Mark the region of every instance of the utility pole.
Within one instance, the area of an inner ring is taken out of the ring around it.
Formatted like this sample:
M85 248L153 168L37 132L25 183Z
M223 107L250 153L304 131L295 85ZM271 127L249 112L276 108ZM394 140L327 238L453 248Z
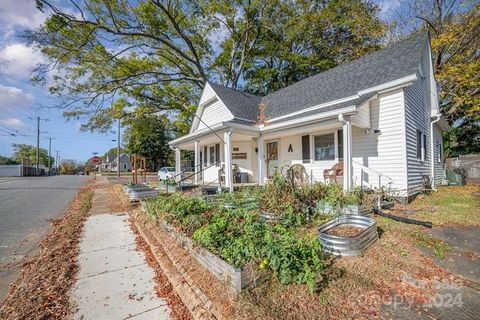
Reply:
M118 119L118 120L117 145L117 177L120 178L120 136L121 122L121 118Z
M49 168L48 174L50 177L51 173L51 142L53 138L51 137L47 138L49 139L49 143L48 156L48 170Z
M58 154L59 152L58 150L54 151L56 152L56 158L55 162L56 166L56 174L59 174L59 158Z
M39 175L39 152L40 134L40 118L38 115L37 120L37 141L36 158L36 175Z
M40 154L39 156L40 142L40 120L49 121L49 119L40 118L39 116L36 117L37 125L37 138L36 157L36 175L38 175L40 174L39 169L39 162ZM29 117L29 119L34 120L33 118Z

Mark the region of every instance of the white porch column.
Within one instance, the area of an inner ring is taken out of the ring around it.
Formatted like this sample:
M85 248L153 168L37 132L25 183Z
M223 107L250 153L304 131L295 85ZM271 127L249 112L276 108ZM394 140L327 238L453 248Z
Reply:
M225 186L231 190L229 191L233 191L233 184L232 163L232 154L231 137L232 131L228 131L224 133L224 140L225 146L224 144L225 156Z
M259 137L257 140L257 146L258 154L257 152L258 168L258 184L260 185L264 185L264 174L265 170L264 151L264 141L263 137Z
M198 140L194 142L194 173L195 171L194 179L194 183L197 184L199 183L199 176L198 172L201 170L200 165L200 144Z
M353 182L352 181L353 172L352 155L352 126L350 116L344 116L343 114L339 114L339 119L343 124L343 156L344 160L343 185L343 190L347 191L351 190Z
M176 174L175 179L178 183L181 179L181 174L180 176L181 170L181 155L180 150L179 148L175 148L175 168Z

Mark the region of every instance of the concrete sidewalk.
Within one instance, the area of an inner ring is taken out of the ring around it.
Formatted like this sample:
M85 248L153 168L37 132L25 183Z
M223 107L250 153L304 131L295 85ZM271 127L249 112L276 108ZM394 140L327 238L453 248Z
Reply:
M95 210L95 198L93 212L97 213L90 216L85 224L85 231L80 244L80 251L78 259L80 268L76 283L71 293L71 301L76 309L72 319L169 319L170 309L166 302L155 294L154 270L146 263L144 253L136 250L135 235L130 227L127 214L123 213L111 213L99 214ZM105 188L98 189L100 199Z

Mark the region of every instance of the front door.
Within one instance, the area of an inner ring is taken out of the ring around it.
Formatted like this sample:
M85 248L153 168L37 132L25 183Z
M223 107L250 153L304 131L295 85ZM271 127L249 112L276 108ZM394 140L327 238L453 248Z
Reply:
M271 141L266 143L266 148L267 170L267 176L268 178L272 178L275 174L278 169L279 163L279 156L278 141Z

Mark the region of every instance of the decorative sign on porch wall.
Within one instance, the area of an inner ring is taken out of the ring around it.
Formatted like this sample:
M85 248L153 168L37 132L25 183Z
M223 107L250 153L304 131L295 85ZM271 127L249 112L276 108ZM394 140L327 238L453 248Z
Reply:
M233 147L233 151L235 152L238 152L239 150L239 148L237 147Z
M288 152L293 152L293 149L292 144L290 144L288 150Z
M247 159L247 153L232 153L232 159L240 160L244 160Z

